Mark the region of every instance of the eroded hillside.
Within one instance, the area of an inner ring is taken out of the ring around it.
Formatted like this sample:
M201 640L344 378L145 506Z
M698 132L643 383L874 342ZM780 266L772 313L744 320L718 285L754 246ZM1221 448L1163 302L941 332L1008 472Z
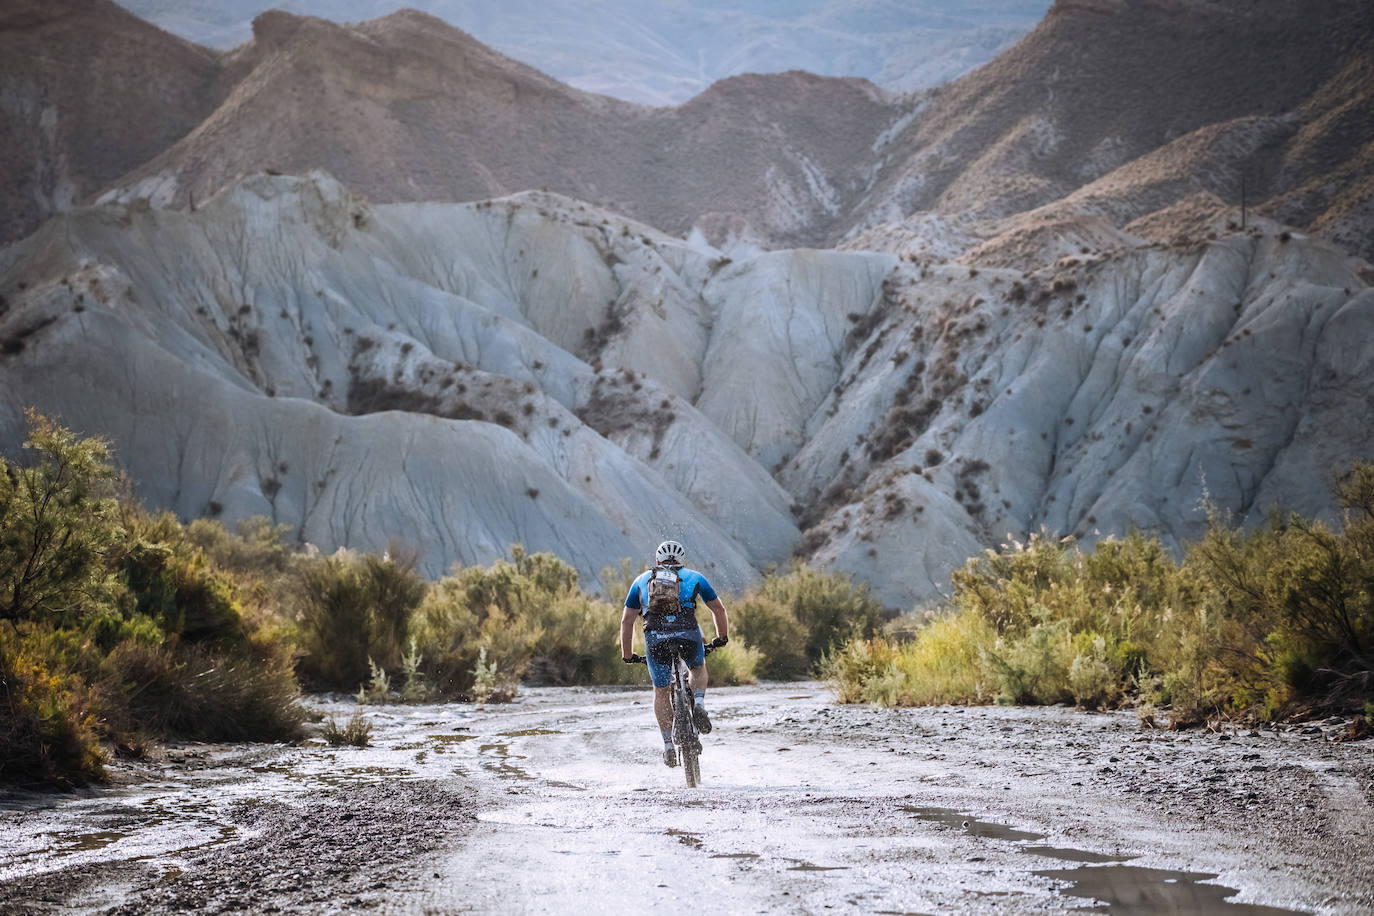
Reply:
M22 436L21 405L34 405L85 431L109 434L143 498L187 516L268 514L318 545L383 548L393 539L421 548L427 572L492 559L514 541L567 556L590 583L602 566L671 534L699 546L707 567L727 588L745 584L761 567L799 553L859 574L896 608L939 594L950 568L990 543L1040 530L1086 536L1146 526L1178 539L1199 531L1201 497L1246 518L1275 505L1329 513L1329 470L1374 451L1367 420L1374 393L1374 293L1337 248L1269 225L1192 246L1149 246L1063 259L1038 271L972 268L953 261L814 250L776 251L737 260L581 203L540 193L473 204L369 204L321 173L305 179L252 176L190 212L111 204L68 214L0 254L0 376L6 391L0 440Z

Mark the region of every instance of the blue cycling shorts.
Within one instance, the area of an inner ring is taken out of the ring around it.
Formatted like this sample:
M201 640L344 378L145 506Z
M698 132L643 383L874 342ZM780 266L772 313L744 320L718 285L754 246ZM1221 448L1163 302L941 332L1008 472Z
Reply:
M653 685L659 688L667 687L671 683L672 663L672 648L676 647L691 670L704 664L705 654L704 640L701 629L692 630L670 631L646 631L646 658Z

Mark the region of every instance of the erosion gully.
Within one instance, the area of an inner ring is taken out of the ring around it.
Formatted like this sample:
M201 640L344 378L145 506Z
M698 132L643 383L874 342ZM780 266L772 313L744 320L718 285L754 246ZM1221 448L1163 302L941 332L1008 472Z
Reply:
M1145 731L1130 713L1085 713L1063 708L884 709L836 706L821 685L805 683L711 690L710 705L717 727L705 740L702 787L691 791L662 761L647 690L531 689L510 705L371 706L372 747L176 744L151 761L116 765L116 786L69 795L0 795L0 912L315 912L363 909L389 913L635 913L687 905L697 913L952 913L1017 912L1360 913L1374 911L1374 742L1333 743L1334 726L1220 733ZM311 703L342 720L356 709L350 701Z

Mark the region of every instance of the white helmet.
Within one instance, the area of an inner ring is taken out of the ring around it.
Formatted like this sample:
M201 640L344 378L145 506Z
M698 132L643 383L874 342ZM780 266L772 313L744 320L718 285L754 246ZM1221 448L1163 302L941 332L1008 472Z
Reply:
M679 542L669 540L661 543L657 548L655 554L655 562L659 564L670 563L676 565L682 565L682 560L685 555L685 549Z

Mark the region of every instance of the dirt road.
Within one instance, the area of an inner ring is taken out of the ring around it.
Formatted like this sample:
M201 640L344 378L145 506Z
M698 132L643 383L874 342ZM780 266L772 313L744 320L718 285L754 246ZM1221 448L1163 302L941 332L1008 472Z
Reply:
M1374 912L1374 741L1332 744L1320 727L1224 735L1141 731L1134 716L1053 709L948 708L905 710L836 707L818 684L712 690L710 705L717 723L702 759L705 787L688 791L679 771L663 767L646 691L531 689L512 705L367 708L375 727L372 748L187 746L169 749L166 760L119 770L124 786L78 797L9 796L0 805L0 912L330 911L635 914L692 900L695 912L898 913L1066 912L1102 901L1114 913L1174 911L1248 914L1295 910L1337 913ZM323 705L343 717L351 703Z

